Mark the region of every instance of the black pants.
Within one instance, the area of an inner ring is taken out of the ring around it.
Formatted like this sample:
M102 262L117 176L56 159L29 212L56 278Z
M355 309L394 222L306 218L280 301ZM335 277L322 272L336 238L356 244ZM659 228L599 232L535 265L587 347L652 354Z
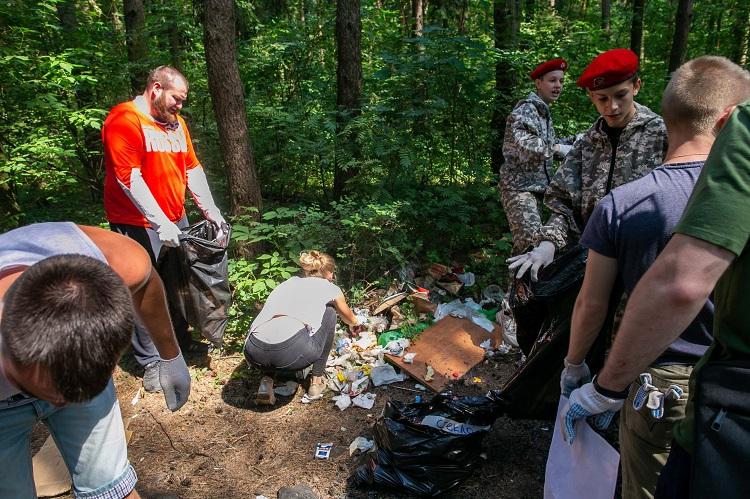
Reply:
M654 497L656 499L686 499L691 496L690 492L692 475L692 456L674 440L672 440L670 453L667 461L662 469L658 481Z
M154 230L143 227L124 224L116 224L110 223L110 230L128 237L139 243L147 252L154 268L158 270L157 263L158 254L155 254L155 243L159 242ZM135 357L139 364L144 366L160 358L151 337L139 321L132 342ZM190 344L192 339L188 331L188 324L180 311L178 306L168 301L169 312L176 337L181 349L186 349ZM185 217L176 224L180 227L187 226L187 220ZM157 251L161 252L174 249L164 247Z
M295 371L306 368L312 364L312 376L322 376L332 346L336 322L336 311L330 304L325 311L320 328L311 336L307 328L303 328L290 338L278 344L270 344L259 340L251 333L246 340L244 352L248 363L266 371Z

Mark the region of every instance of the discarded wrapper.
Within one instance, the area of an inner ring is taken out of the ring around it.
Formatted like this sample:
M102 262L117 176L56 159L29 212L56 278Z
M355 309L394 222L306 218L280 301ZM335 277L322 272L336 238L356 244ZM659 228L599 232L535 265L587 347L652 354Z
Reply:
M331 398L333 402L334 401L337 407L342 411L348 408L352 403L351 397L346 394L340 394Z
M416 353L414 352L410 353L408 353L404 354L403 359L404 362L408 364L414 363L413 362L414 357L415 359Z
M315 450L314 458L319 459L327 459L330 457L330 453L334 443L317 443Z
M354 405L366 409L370 409L374 406L376 394L372 393L365 393L359 395L355 397L351 400Z
M365 452L373 448L374 444L374 441L361 436L359 436L352 441L349 447L349 456L353 455L358 449L361 452Z

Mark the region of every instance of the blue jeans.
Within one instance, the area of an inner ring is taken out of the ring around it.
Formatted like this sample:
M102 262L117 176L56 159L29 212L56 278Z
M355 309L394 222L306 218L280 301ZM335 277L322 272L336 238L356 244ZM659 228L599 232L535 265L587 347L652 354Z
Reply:
M18 400L7 399L0 402L0 467L3 477L0 481L0 499L17 499L36 498L30 447L30 435L35 424L41 420L48 426L73 480L73 490L77 498L121 499L134 489L137 477L127 458L127 448L120 410L111 378L104 391L88 402L57 407L35 398Z

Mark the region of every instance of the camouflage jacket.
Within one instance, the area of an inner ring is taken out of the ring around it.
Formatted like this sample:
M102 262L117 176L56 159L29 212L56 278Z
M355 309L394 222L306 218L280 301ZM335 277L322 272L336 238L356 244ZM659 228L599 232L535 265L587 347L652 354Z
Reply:
M501 176L500 187L510 190L544 192L552 176L553 146L558 143L572 144L575 137L556 139L549 107L535 92L531 92L526 98L519 101L507 119L503 144L504 163L500 171Z
M546 225L541 228L535 239L536 244L543 240L552 241L559 250L571 241L571 234L577 241L596 204L609 190L645 175L661 164L667 149L666 129L662 118L645 106L635 103L636 114L623 130L620 136L613 164L611 143L603 128L604 120L601 116L574 145L545 192L544 201L553 213ZM610 165L612 169L610 179Z

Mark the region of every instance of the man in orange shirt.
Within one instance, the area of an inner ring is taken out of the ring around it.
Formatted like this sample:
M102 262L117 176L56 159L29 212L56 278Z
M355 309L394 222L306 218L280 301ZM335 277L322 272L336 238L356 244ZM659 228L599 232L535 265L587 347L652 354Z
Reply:
M144 92L133 100L119 104L111 110L103 125L102 133L105 155L104 207L111 229L135 240L147 250L155 265L163 247L178 247L181 229L189 226L184 206L186 187L190 190L196 203L207 220L215 224L218 230L217 239L225 240L228 234L228 226L217 207L209 190L205 173L196 156L186 124L178 113L188 96L188 82L180 72L170 66L160 66L150 71ZM133 341L136 359L145 369L144 386L147 391L159 391L158 366L161 359L148 334L142 326L138 326ZM187 323L173 305L170 310L176 334L183 350L194 348L201 343L193 343L187 330Z

